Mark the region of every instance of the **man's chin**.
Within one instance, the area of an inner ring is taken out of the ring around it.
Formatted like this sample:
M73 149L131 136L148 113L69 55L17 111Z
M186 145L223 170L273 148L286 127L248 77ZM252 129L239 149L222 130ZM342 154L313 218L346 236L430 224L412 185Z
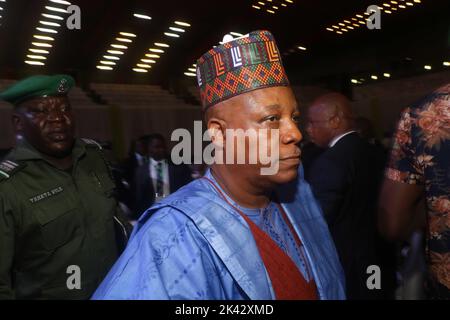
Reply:
M73 141L62 141L64 142L60 142L54 143L48 147L47 151L48 155L53 157L56 158L65 158L71 155L73 146Z

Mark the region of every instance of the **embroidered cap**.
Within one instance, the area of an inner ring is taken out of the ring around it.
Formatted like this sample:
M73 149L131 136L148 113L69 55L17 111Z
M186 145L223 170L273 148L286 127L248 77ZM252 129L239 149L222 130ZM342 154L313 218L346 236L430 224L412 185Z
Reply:
M273 36L269 31L254 31L242 37L234 39L229 35L224 36L224 43L210 50L201 57L197 62L197 80L200 91L201 100L204 110L220 102L243 93L263 88L277 86L289 86L289 82L282 63L281 57Z

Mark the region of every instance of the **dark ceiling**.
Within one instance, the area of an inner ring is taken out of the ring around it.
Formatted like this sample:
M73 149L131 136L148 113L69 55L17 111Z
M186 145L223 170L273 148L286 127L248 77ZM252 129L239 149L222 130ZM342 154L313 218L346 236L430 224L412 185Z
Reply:
M8 0L0 3L4 10L0 12L0 78L16 78L35 73L49 73L62 72L71 73L80 81L142 82L160 84L175 80L194 81L183 74L199 56L221 40L223 35L231 31L243 33L258 29L269 29L275 36L281 51L285 54L284 60L288 72L296 82L330 81L379 70L388 70L399 75L423 71L423 63L438 63L449 56L450 0L426 0L391 15L382 14L382 29L371 31L364 27L341 35L327 31L326 27L365 11L369 5L390 2L375 0L293 0L292 5L284 0L261 0L268 5L278 5L284 2L288 7L282 7L274 14L252 8L253 0L175 0L135 0L123 1L101 0L74 0L70 2L81 7L81 30L70 30L61 26L56 36L45 66L28 66L24 61L45 6L56 5L48 0ZM112 72L97 70L96 65L120 31L132 32L137 36ZM131 70L154 42L170 43L170 47L147 74L139 74ZM188 21L191 25L180 39L164 38L163 34L175 20ZM153 20L144 20L133 17L134 12L150 15ZM306 47L306 52L295 48L300 45Z

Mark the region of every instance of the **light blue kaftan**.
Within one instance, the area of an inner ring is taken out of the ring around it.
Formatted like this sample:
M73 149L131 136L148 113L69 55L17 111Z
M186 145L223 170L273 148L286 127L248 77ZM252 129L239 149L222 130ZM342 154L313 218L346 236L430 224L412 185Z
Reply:
M135 228L128 246L95 293L92 299L247 299L266 300L275 298L270 281L250 230L245 221L230 205L226 203L208 181L200 179L189 184L151 208L143 214ZM291 184L283 186L278 192L278 196L287 215L302 242L302 248L297 246L277 207L272 203L265 209L254 209L238 208L271 237L292 259L307 280L309 275L314 278L321 299L345 299L343 273L325 221L308 185L301 177L301 170L299 178ZM213 180L212 176L208 170L206 176Z

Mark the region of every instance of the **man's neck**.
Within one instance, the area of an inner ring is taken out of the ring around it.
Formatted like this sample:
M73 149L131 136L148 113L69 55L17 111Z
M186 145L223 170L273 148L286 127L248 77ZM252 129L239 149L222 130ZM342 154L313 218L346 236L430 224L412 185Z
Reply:
M57 168L61 170L67 170L71 167L73 166L73 159L71 155L70 156L63 158L57 158L46 156L44 156L47 161Z
M252 185L246 180L231 173L227 168L227 166L221 165L214 165L211 169L211 173L222 189L226 192L229 197L239 205L246 208L265 208L270 202L270 195L273 190L263 190Z

